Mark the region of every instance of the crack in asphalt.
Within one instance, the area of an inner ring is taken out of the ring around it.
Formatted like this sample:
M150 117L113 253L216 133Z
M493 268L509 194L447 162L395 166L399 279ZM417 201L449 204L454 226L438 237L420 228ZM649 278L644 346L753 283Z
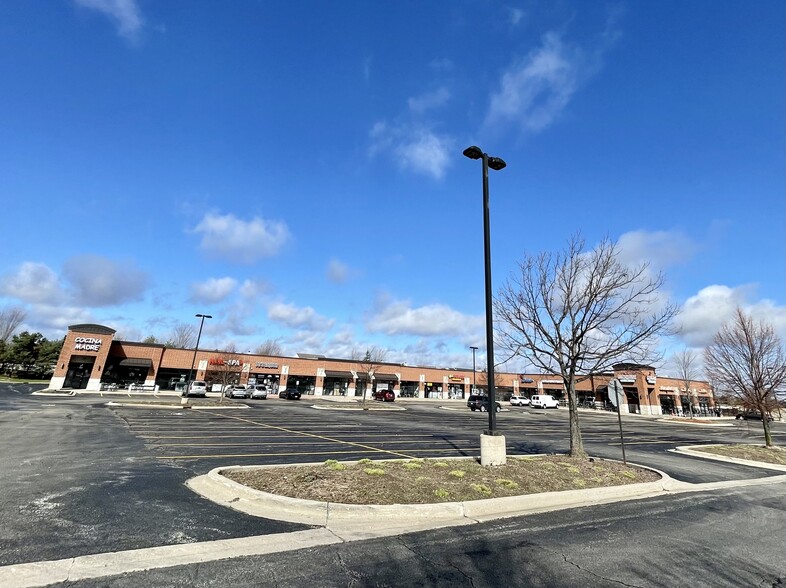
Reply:
M362 575L350 569L344 561L339 550L336 550L336 558L342 571L343 571L349 582L349 583L346 585L350 587L355 586L362 580Z
M567 563L575 567L584 573L588 573L593 576L597 578L601 579L605 581L612 582L631 588L644 588L641 586L628 584L619 580L614 579L603 576L589 570L583 568L578 564L568 559L567 554L562 554L563 560Z
M437 565L436 563L413 549L404 541L402 536L398 536L394 539L403 547L418 558L433 566ZM445 562L468 580L471 587L475 587L474 579L450 561Z

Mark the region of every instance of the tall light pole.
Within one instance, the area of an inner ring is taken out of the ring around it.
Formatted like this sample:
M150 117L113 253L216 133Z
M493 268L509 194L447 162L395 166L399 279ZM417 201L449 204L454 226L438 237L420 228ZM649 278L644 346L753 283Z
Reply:
M201 319L197 338L191 365L190 366L187 386L186 391L186 396L190 387L194 364L196 359L198 348L205 319L209 319L213 316L204 314L196 314L195 316Z
M493 335L491 269L490 238L489 203L488 168L498 171L506 167L505 161L497 157L491 157L476 146L471 146L464 150L462 154L471 159L482 159L483 201L484 233L485 298L486 310L487 371L488 378L489 416L489 428L486 434L490 436L496 435L496 400L493 347Z
M472 349L473 365L473 379L472 394L476 393L476 371L475 354L479 347L475 346L470 346L471 351Z

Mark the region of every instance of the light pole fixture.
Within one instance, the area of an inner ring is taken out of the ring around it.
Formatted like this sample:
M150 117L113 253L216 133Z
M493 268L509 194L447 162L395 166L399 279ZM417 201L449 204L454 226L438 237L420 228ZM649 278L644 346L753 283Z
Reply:
M484 237L485 294L486 320L487 361L489 413L489 428L486 434L492 436L496 435L496 400L493 347L493 326L492 311L493 301L492 296L491 273L490 234L488 172L489 167L495 171L499 171L506 167L505 161L497 157L491 157L476 146L471 146L464 150L463 154L473 160L482 159L483 205Z
M476 371L475 354L479 347L475 346L470 346L471 351L472 349L473 365L473 379L472 394L476 393Z
M187 385L186 392L187 393L190 386L194 365L196 359L198 348L205 319L209 319L213 316L204 314L196 314L195 316L201 319L197 338L191 365L190 365L188 381Z

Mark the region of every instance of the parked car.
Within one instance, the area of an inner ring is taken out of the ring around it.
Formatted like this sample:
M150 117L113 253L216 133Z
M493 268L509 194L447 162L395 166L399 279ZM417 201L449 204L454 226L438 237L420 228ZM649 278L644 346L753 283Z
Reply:
M231 398L245 398L249 397L250 391L243 385L230 385L225 391L225 396Z
M182 396L191 396L206 397L207 389L207 385L205 381L193 381L182 391Z
M510 399L510 404L513 406L529 406L531 402L530 399L524 396L513 395Z
M531 398L531 406L534 408L543 408L541 409L553 408L557 409L559 407L559 403L553 396L549 395L533 395Z
M255 399L267 399L268 392L268 387L264 385L256 385L252 387L251 392L250 398Z
M757 410L749 410L737 414L735 418L737 419L752 420L763 420L761 412ZM768 422L772 422L774 418L770 415L768 413L766 417Z
M468 398L467 402L467 406L473 411L480 410L481 412L485 412L489 410L490 404L490 399L486 396L473 394ZM499 402L495 402L495 412L501 412L501 406Z
M372 399L387 402L391 402L395 401L395 393L388 389L377 389L372 394Z
M278 393L280 399L299 400L301 397L301 392L295 389L286 389Z

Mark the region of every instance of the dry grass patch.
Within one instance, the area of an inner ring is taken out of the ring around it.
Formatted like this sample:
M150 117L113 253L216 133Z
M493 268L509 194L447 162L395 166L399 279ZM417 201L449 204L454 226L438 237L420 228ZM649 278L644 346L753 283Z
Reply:
M509 457L505 466L484 467L472 459L445 461L435 460L362 460L358 463L329 461L321 465L295 466L225 471L223 475L237 482L259 490L288 497L349 504L415 504L460 501L538 493L621 485L660 480L660 476L654 472L612 461L575 459L561 454L523 458Z
M735 458L781 465L786 465L786 450L778 447L774 447L768 448L764 446L739 444L735 445L722 445L709 447L705 447L695 450L703 452Z

